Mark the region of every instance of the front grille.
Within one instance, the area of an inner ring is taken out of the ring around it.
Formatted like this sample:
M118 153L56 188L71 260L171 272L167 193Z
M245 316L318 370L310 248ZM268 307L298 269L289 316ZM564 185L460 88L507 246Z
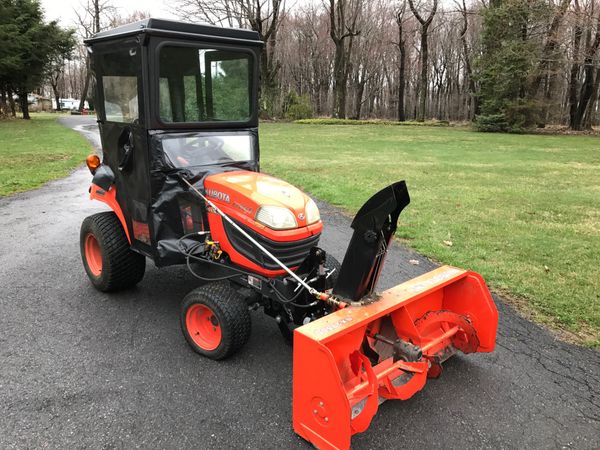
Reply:
M282 242L273 241L252 230L236 221L239 226L266 249L288 267L295 267L300 265L308 255L311 248L317 245L321 234L317 234L304 239L294 241ZM268 270L278 270L281 268L258 249L255 245L250 242L230 224L226 221L223 221L225 231L228 239L235 250L254 263Z

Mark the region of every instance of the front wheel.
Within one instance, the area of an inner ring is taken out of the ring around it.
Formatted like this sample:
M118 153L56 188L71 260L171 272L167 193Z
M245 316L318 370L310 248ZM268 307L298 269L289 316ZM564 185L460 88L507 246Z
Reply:
M131 248L121 224L115 213L111 211L95 214L86 218L82 224L80 234L80 249L84 267L93 285L99 290L105 292L129 288L135 286L144 277L146 260L144 256L135 252Z
M194 351L202 355L215 360L220 360L228 357L240 350L250 337L251 327L251 319L246 300L226 282L213 282L197 288L189 293L184 299L181 306L180 319L182 331L188 343Z

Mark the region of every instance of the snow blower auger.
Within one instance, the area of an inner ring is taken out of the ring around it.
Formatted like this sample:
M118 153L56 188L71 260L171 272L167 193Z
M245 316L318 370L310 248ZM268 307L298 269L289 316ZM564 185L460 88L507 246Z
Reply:
M81 227L80 246L83 265L92 284L103 292L132 288L144 278L147 257L158 267L183 264L202 282L183 299L180 310L181 330L191 350L218 361L242 349L251 334L251 310L261 309L275 320L285 338L294 342L293 418L295 431L319 448L348 448L352 434L366 430L381 401L389 399L407 399L424 386L427 377L439 376L442 363L458 351L465 353L493 350L498 315L483 280L476 274L446 266L377 295L374 290L400 214L409 201L405 182L398 182L375 194L360 210L352 223L354 233L342 265L318 245L323 226L317 205L310 197L285 181L260 173L258 102L260 57L264 41L253 31L153 19L148 19L98 33L86 41L96 82L95 102L102 145L102 158L91 154L86 161L93 176L89 198L103 202L112 210L86 217Z
M495 305L484 281L478 274L448 266L444 266L392 288L377 296L374 291L399 214L410 201L404 182L399 182L377 193L360 209L351 225L354 231L332 295L349 305L299 328L294 331L293 380L293 425L296 432L320 449L346 449L350 447L351 436L367 429L380 404L386 400L406 400L423 388L428 378L436 378L441 374L443 362L459 351L463 353L490 352L494 349L498 317Z

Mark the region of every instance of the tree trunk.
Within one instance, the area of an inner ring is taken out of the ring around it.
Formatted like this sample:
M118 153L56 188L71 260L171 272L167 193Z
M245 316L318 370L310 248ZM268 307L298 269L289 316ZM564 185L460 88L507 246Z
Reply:
M561 24L567 10L572 0L561 0L561 1L551 23L546 35L546 41L542 51L540 61L538 65L534 79L530 86L530 90L529 94L531 98L536 96L543 80L547 73L553 69L556 65L558 56L557 49L560 43L560 37L558 33Z
M334 80L333 95L334 99L333 116L342 119L346 117L347 82L350 69L350 58L352 51L353 37L360 33L356 30L356 23L361 6L361 2L355 3L355 9L350 24L346 21L346 17L348 2L331 0L329 1L329 13L330 25L329 34L335 46L334 71ZM345 40L349 37L349 43L346 49Z
M592 130L594 114L595 109L600 87L600 74L597 69L593 85L591 97L584 115L583 124L583 128L587 130Z
M406 69L406 41L404 40L403 29L403 20L404 8L397 14L398 34L399 63L398 84L398 102L397 119L400 123L406 121L405 107Z
M21 109L23 117L23 119L28 120L30 120L29 108L28 107L27 93L24 88L20 88L18 94L19 98L19 102Z
M600 16L597 22L597 24L595 36L593 42L586 49L586 55L584 61L584 80L581 89L578 106L576 111L573 129L576 130L580 130L584 128L584 121L586 113L595 94L595 84L596 70L594 66L594 61L596 53L600 44Z
M90 66L89 57L87 57L86 60L86 72L83 89L82 90L81 97L78 110L82 112L85 106L85 101L86 103L88 93L91 75L90 70Z
M461 30L460 37L462 45L463 55L465 66L465 75L468 81L468 94L469 98L468 103L469 107L468 114L470 120L474 120L479 113L479 104L474 77L473 78L470 56L466 34L468 30L468 13L465 0L463 0L461 13L463 17L463 26Z
M81 112L84 110L86 101L88 96L91 75L90 64L90 60L89 56L86 56L86 72L85 79L78 110ZM100 0L93 0L93 5L94 11L93 15L94 23L94 33L99 33L101 30L100 18L101 10Z
M95 33L101 32L100 31L100 0L93 0L94 14L94 29Z
M7 94L5 90L6 89L0 89L0 117L7 116L8 116L7 103Z
M545 100L544 103L544 112L543 110L544 125L550 123L554 120L553 113L557 109L561 112L561 106L557 101L553 101L553 96L557 90L557 84L558 80L555 73L549 74L544 95ZM557 107L550 107L551 104Z
M417 114L417 122L424 122L426 116L428 95L428 32L426 28L423 28L421 32L421 41L420 45L421 57L421 69L419 87L420 94L419 103L419 108Z
M584 116L593 94L594 86L594 68L592 65L592 59L587 57L584 61L585 68L584 69L584 80L582 85L578 104L575 115L575 119L572 125L572 130L582 130L584 123Z
M56 111L60 112L62 109L61 110L60 99L60 95L58 89L58 85L55 83L51 83L51 85L54 95L56 103Z
M406 83L405 79L406 65L406 49L402 51L401 50L400 63L398 87L398 115L397 117L399 122L403 122L406 121L405 106L405 93Z
M408 0L412 12L421 25L421 31L420 35L421 39L420 45L421 53L421 70L419 86L420 95L419 100L419 108L417 114L417 121L422 122L424 121L427 114L428 86L428 29L432 22L437 10L438 0L433 0L433 5L429 15L426 20L421 16L414 5L413 0Z
M347 90L345 74L346 74L344 41L335 41L334 77L334 98L333 117L342 119L346 118L346 100Z
M579 59L581 42L583 31L581 26L578 22L575 27L573 46L573 62L570 73L569 90L569 125L571 129L576 129L580 126L577 122L578 86L578 77L580 69Z
M13 93L10 89L7 91L8 97L8 99L12 117L16 117L16 105L13 97Z
M354 111L354 115L353 119L360 120L362 107L363 103L363 99L366 81L363 78L357 83L356 88L356 94ZM363 77L365 76L363 72Z

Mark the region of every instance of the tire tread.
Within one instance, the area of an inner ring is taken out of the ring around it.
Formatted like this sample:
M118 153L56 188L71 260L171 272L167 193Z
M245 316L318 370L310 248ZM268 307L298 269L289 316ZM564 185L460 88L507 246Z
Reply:
M215 360L220 360L228 357L239 351L249 340L251 332L251 319L247 304L244 298L226 282L212 282L195 289L184 298L181 309L181 325L184 336L190 345L197 353ZM217 316L221 325L222 335L222 341L218 348L209 352L198 347L190 337L186 327L186 318L187 308L196 303L204 304L213 310Z
M86 218L81 227L82 255L85 264L85 255L83 249L83 241L87 233L92 232L99 241L103 254L103 261L102 276L98 279L91 278L95 286L100 290L105 292L126 289L134 286L142 280L145 272L146 260L144 256L131 250L129 242L120 221L114 212L110 211L95 214Z

